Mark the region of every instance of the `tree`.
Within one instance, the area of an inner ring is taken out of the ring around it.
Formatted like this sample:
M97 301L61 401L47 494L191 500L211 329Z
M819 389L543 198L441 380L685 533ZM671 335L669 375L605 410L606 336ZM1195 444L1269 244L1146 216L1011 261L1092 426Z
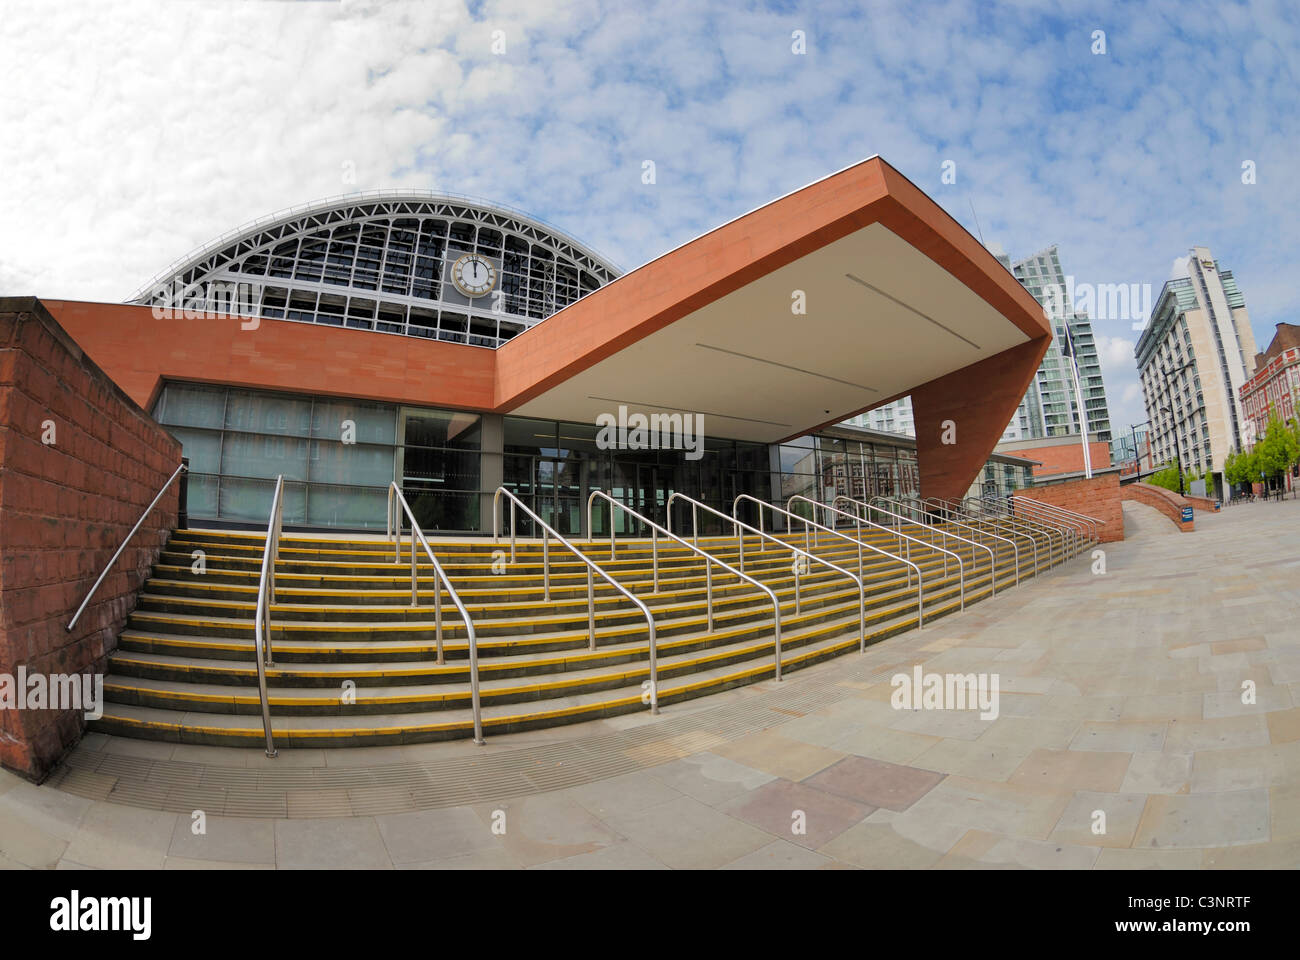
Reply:
M1277 478L1280 486L1284 486L1283 474L1300 458L1300 439L1293 428L1284 424L1275 413L1270 418L1263 437L1255 446L1255 453L1258 460L1257 469L1264 475Z
M1239 452L1234 451L1229 454L1225 461L1225 477L1229 483L1243 485L1252 484L1260 480L1260 470L1256 452L1254 448L1250 451Z
M1176 492L1179 488L1179 474L1175 465L1168 465L1146 477L1145 482Z

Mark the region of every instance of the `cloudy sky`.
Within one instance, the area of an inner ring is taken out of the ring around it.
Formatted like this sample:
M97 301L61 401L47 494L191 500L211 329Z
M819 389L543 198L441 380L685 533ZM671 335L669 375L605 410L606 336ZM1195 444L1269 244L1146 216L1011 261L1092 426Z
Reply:
M151 0L0 0L0 293L121 301L172 261L238 225L291 205L358 190L413 186L511 203L560 227L627 269L786 192L878 152L969 229L1019 259L1054 243L1075 283L1150 283L1153 297L1192 244L1205 244L1240 281L1261 350L1278 322L1300 318L1300 192L1297 175L1300 8L1293 2L1178 2L780 3L558 0ZM1131 318L1102 318L1095 321L1115 430L1145 419L1136 382ZM645 160L656 164L656 184L641 183ZM794 31L804 31L806 53L794 53Z

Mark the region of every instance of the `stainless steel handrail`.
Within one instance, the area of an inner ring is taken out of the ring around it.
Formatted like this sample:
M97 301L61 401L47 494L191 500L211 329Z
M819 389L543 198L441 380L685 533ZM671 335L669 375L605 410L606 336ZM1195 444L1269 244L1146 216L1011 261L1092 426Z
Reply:
M1051 527L1061 533L1064 541L1067 558L1076 556L1081 549L1081 534L1086 532L1082 527L1048 511L1030 510L1021 504L1019 508L1013 503L1008 494L1007 498L988 499L1003 515L1017 518L1025 521Z
M942 523L968 530L975 536L1000 541L1010 546L1013 553L1013 584L1019 584L1019 562L1018 545L1011 539L954 519L950 516L946 516L937 508L929 506L918 497L873 497L868 506L874 504L876 500L882 500L887 503L894 503L906 509L912 509L911 504L917 504L916 508L924 515L937 517ZM851 498L842 495L835 500L844 499L859 503ZM989 549L986 544L981 544L982 548ZM949 508L948 513L952 512Z
M1092 526L1083 518L1059 513L1046 509L1042 509L1031 499L1027 501L1022 498L1012 502L1011 507L1013 513L1031 518L1054 519L1067 527L1073 534L1076 546L1076 553L1081 552L1085 545L1096 540Z
M266 668L273 666L270 632L270 606L275 602L275 572L282 529L284 475L278 475L274 489L258 588L254 627L255 657L267 756L273 758L278 755L273 742L266 674Z
M908 543L905 554L901 556L891 553L864 541L863 545L892 559L901 560L909 566L908 575L908 585L911 585L912 569L916 570L919 584L922 578L920 567L911 561L910 546L912 542L920 544L923 548L932 549L946 554L944 562L944 575L947 576L947 556L957 556L947 551L937 548L932 544L918 538L914 538L900 530L892 530L888 526L876 523L867 518L863 518L846 512L832 506L828 508L833 512L848 516L852 519L858 521L859 539L861 534L861 524L866 524L882 531L887 535L898 539L901 547L904 540ZM790 505L797 500L809 503L815 508L820 507L826 507L826 505L802 495L794 495L787 499L786 512L794 515L795 518L805 523L805 547L808 543L808 536L807 519L789 509ZM833 530L831 525L817 525L814 518L813 525ZM814 535L812 543L818 545L818 538Z
M594 608L594 584L593 573L599 575L640 610L646 619L648 628L650 681L650 705L652 714L658 714L657 685L657 646L655 625L653 615L647 605L551 527L529 508L512 492L502 486L494 492L493 507L493 542L500 542L500 498L503 493L510 501L510 563L516 562L516 506L534 521L543 530L543 573L546 599L549 599L549 538L553 537L576 556L587 567L588 618L590 650L597 650Z
M880 553L906 561L911 565L910 547L912 542L920 543L923 547L932 548L933 545L905 534L900 530L892 530L888 527L864 518L854 518L859 520L859 535L861 523L874 527L897 539L901 554L890 554L882 549L869 544L864 544ZM814 526L818 526L815 521L815 508L824 504L802 495L792 495L786 502L786 512L794 513L790 509L792 503L798 500L814 505ZM814 548L820 545L819 532L811 537L811 543ZM805 548L809 547L809 528L805 523ZM735 512L737 504L741 498L750 495L739 495L733 503L733 513ZM911 585L912 570L908 570L908 585ZM947 557L944 559L944 574L947 575ZM762 528L762 510L759 509L760 528ZM794 516L801 521L806 520L800 514ZM792 535L794 534L793 525L787 524ZM918 582L920 582L919 566L914 568L917 570Z
M1007 507L996 500L979 497L967 497L963 502L978 505L979 515L1006 526L1021 528L1031 532L1035 531L1040 532L1045 536L1048 550L1047 565L1050 570L1052 564L1053 531L1059 539L1064 560L1070 555L1070 548L1064 530L1057 526L1038 520L1016 516Z
M395 563L400 563L401 525L401 513L405 513L410 526L411 586L411 606L419 607L416 544L417 538L435 571L434 590L436 655L438 664L444 664L441 594L443 584L466 627L472 712L475 744L483 744L480 686L476 632L470 616L444 569L437 559L395 480L389 484L390 518L393 522L388 535L396 534Z
M1082 524L1088 532L1090 539L1099 541L1101 521L1094 517L1031 498L1020 497L1013 494L1009 496L1013 502L1027 507L1038 508L1049 514L1061 515L1063 519Z
M950 511L955 511L975 524L983 523L1012 536L1022 537L1030 542L1032 552L1033 572L1036 577L1043 570L1039 558L1038 542L1035 533L1043 534L1050 553L1051 537L1044 531L1031 528L1024 524L1007 522L1002 518L992 516L982 511L978 514L967 509L965 500L950 500L939 498L921 498L923 502L933 504Z
M913 497L922 510L942 511L948 522L957 522L952 520L953 515L965 518L974 529L981 530L990 536L1006 539L992 532L989 528L997 529L1011 537L1023 538L1029 542L1031 548L1033 575L1037 575L1041 568L1038 558L1038 543L1036 537L1018 525L998 524L995 519L981 513L977 515L966 509L963 501L934 498ZM1017 555L1017 583L1019 581ZM1050 547L1050 536L1046 538Z
M176 469L141 515L109 561L66 626L65 630L71 632L92 598L127 545L176 479L187 470L183 462Z
M776 658L779 662L781 646L780 602L775 592L753 577L742 572L704 550L688 542L600 490L595 490L588 496L587 529L592 532L593 504L598 497L610 504L610 560L615 558L614 508L620 509L630 516L646 524L656 534L661 533L668 538L705 559L707 615L707 630L712 633L714 628L713 584L709 563L715 563L734 576L750 583L768 595L773 605ZM658 580L657 572L658 554L656 548L654 555L656 593ZM652 539L657 545L657 538Z
M896 498L889 498L881 496L873 497L866 501L860 501L845 495L838 495L842 498L854 503L864 505L869 511L873 509L907 523L911 523L921 526L925 526L924 521L920 521L913 517L898 515L883 507L878 506L878 503L891 503L896 502ZM902 532L902 524L896 524L893 528L895 535L900 537L905 536ZM892 528L888 525L881 525L888 531ZM945 559L944 573L947 574L947 563ZM910 547L908 554L910 558Z
M990 561L991 595L996 596L996 556L991 548L921 521L909 521L901 515L880 507L874 507L869 503L864 503L846 495L837 495L830 505L820 504L824 509L860 522L865 522L874 526L879 526L888 532L888 528L877 524L854 513L840 509L835 505L842 501L864 507L868 510L875 509L897 519L915 523L920 527L927 528L944 538L944 547L928 544L931 549L954 556L958 562L961 597L961 609L964 610L964 575L963 560L959 553L947 551L947 537L972 547L972 563L975 564L975 550L982 549L988 552ZM817 506L817 502L796 494L790 501L799 497ZM947 563L945 559L944 575L947 576ZM923 539L917 542L927 543Z
M860 596L860 650L865 652L865 589L862 579L849 571L820 557L799 548L773 535L753 527L710 506L679 492L673 492L669 497L665 506L668 521L671 522L671 509L673 501L679 498L692 505L693 524L697 517L696 508L700 508L732 524L740 547L740 563L743 571L743 535L739 533L742 528L791 550L794 555L803 556L822 564L848 577L858 584ZM801 576L800 565L797 561L792 568L795 584L795 615L801 614ZM781 664L778 656L776 667L776 680L781 680ZM693 533L698 541L698 528Z
M733 519L738 511L740 502L747 500L756 504L760 518L765 507L775 514L802 521L805 525L805 546L807 546L809 526L851 543L857 547L858 559L858 572L856 576L849 574L858 583L860 592L860 650L865 651L865 585L863 547L870 549L885 556L913 567L917 573L918 604L920 600L922 588L920 568L907 561L862 540L854 538L785 509L747 494L740 494L733 501ZM796 591L796 613L799 612L800 565L796 562L794 568ZM772 534L760 531L760 535L787 546L791 545ZM817 557L823 563L834 568L841 569L823 558ZM816 557L813 553L805 551L808 556ZM922 610L918 605L918 618ZM918 628L922 625L918 619Z
M862 523L877 527L890 535L918 543L924 547L945 554L943 573L946 577L948 573L948 562L947 557L951 556L958 562L960 574L964 582L964 574L962 569L960 556L956 553L938 545L931 541L903 533L901 525L891 529L888 525L877 524L869 518L838 509L832 505L841 499L854 504L865 506L868 511L875 510L886 515L907 523L912 523L919 527L928 528L943 537L951 535L956 539L966 541L962 538L952 535L919 521L895 513L882 507L874 505L876 497L867 504L845 495L838 495L830 506L800 495L793 495L787 502L787 507L796 499L805 501L816 507L822 507L836 512ZM907 558L910 558L910 546Z

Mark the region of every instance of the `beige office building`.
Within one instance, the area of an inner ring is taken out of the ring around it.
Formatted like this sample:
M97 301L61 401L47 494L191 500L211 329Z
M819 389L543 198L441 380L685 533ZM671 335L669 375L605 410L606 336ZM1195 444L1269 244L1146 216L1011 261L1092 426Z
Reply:
M1256 346L1245 303L1230 270L1221 270L1207 247L1192 247L1187 276L1166 282L1136 346L1135 353L1148 418L1155 463L1181 463L1183 470L1198 473L1214 471L1218 497L1223 495L1223 462L1230 451L1242 448L1242 430L1245 419L1240 403L1240 388L1254 373Z

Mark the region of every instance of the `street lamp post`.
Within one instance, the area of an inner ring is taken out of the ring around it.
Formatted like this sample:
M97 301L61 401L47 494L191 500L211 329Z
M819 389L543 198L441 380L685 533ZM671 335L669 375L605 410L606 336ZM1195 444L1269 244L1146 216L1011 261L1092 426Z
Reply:
M1177 436L1176 426L1175 428L1174 447L1175 452L1176 466L1179 482L1179 492L1180 496L1184 495L1184 490L1183 477L1181 467L1181 456ZM1161 412L1167 412L1173 420L1174 414L1172 409L1168 407L1160 407Z
M1151 422L1150 420L1137 424L1131 424L1130 428L1132 433L1136 472L1136 478L1139 483L1141 480L1141 457L1139 449L1136 431L1136 426L1141 425L1146 425L1150 426Z
M1190 361L1172 371L1168 371L1157 364L1157 369L1160 373L1165 386L1169 406L1160 408L1162 412L1168 412L1171 417L1176 463L1179 479L1179 494L1184 496L1184 488L1177 420L1173 409L1172 386L1172 378L1193 365Z

